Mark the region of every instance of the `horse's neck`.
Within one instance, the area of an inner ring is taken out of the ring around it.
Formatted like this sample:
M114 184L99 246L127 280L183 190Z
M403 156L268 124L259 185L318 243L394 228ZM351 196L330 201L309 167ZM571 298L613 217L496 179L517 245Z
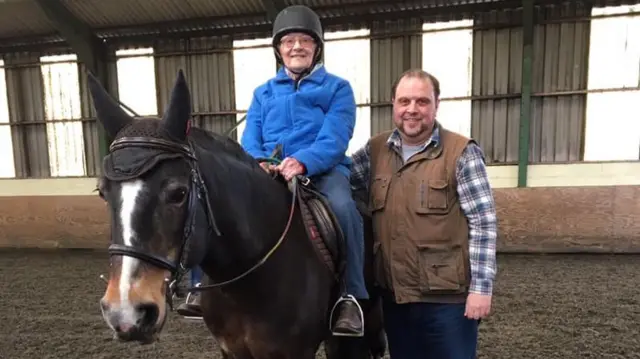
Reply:
M218 226L223 237L216 240L211 251L217 251L218 263L237 264L236 267L244 267L244 262L253 264L276 243L287 223L290 206L290 195L286 187L269 178L259 169L254 168L250 165L226 155L211 155L206 153L201 155L200 163L207 163L202 168L210 167L214 169L201 174L209 193L209 200Z

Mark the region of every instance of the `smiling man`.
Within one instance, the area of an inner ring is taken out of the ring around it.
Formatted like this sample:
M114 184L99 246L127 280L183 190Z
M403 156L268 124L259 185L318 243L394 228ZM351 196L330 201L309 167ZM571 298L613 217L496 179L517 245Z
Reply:
M356 299L369 299L363 278L364 240L362 219L353 199L349 183L350 158L345 154L353 134L356 120L356 106L353 90L348 81L328 72L321 61L321 54L324 49L323 30L319 17L308 7L296 5L288 7L281 11L273 22L273 44L275 58L282 66L275 77L255 89L252 101L247 113L246 126L241 141L243 148L254 158L269 157L276 147L280 147L283 160L278 166L264 165L265 170L279 172L287 181L298 175L305 175L313 181L315 186L327 199L344 233L346 244L346 294L337 308L337 318L333 332L338 335L362 336L364 324Z
M475 359L479 320L490 314L493 283L496 270L496 248L497 226L495 203L486 170L482 150L475 141L446 129L436 120L440 99L440 84L434 76L420 69L411 69L402 74L393 86L392 93L394 130L378 134L352 156L352 189L370 200L375 237L374 247L376 282L383 288L384 320L391 358L416 359L432 358Z

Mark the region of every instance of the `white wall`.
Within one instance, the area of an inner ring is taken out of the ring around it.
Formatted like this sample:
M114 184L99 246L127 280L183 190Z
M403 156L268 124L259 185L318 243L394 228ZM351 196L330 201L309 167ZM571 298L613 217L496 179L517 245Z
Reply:
M155 66L155 61L153 55L153 48L141 48L137 49L129 49L116 51L117 60L118 90L120 101L125 104L139 115L144 116L155 115L158 113L157 100Z
M250 105L255 88L262 84L275 75L276 71L276 62L273 51L270 47L253 47L251 46L266 45L271 43L271 38L260 38L262 39L240 40L234 41L233 46L238 49L233 50L234 64L235 87L236 109L243 111L237 115L237 122L242 119ZM246 126L244 122L237 127L237 141L240 141L243 132Z
M640 90L597 93L588 93L587 98L585 143L585 161L637 160L640 152L640 120L638 108L640 101ZM640 87L640 16L635 15L591 20L591 27L588 78L588 90L632 87ZM640 13L640 5L622 6L593 9L592 15L619 14L635 11Z
M39 59L43 63L41 69L44 91L46 128L51 177L80 176L86 175L83 129L82 123L78 121L72 121L81 119L81 105L77 61L76 55L71 55L44 56Z
M447 30L435 32L427 32L423 34L422 41L423 50L422 65L423 69L437 77L440 83L441 91L440 98L446 98L471 96L472 87L473 51L473 29L455 29L453 28L473 25L473 19L447 22L429 23L423 25L423 30ZM438 121L451 130L470 137L471 131L472 104L471 100L445 100L440 102L437 117Z
M0 58L0 178L10 178L15 177L15 166L13 154L13 145L10 126L9 125L9 115L6 80L4 65L4 61Z

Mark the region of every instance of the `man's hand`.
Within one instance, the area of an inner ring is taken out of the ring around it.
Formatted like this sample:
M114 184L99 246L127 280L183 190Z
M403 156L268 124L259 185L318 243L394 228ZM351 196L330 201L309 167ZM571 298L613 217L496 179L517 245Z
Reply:
M294 176L304 174L306 169L305 169L304 165L294 158L286 157L275 169L280 172L280 174L284 177L286 181L290 181Z
M469 293L467 298L465 311L464 316L470 319L481 319L486 317L490 314L492 295L485 295L474 293Z

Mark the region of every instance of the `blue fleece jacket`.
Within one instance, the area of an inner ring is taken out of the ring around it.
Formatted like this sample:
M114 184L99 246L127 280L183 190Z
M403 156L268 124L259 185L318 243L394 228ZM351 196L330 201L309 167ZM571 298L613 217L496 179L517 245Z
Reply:
M276 76L255 89L252 101L246 117L246 126L241 139L241 145L253 157L269 157L277 144L283 144L283 158L292 157L305 165L307 171L305 175L309 177L323 173L335 167L349 177L351 160L346 154L349 143L353 135L356 118L356 105L353 91L349 82L335 75L328 73L323 65L318 65L311 73L300 81L297 90L294 82L281 67Z

